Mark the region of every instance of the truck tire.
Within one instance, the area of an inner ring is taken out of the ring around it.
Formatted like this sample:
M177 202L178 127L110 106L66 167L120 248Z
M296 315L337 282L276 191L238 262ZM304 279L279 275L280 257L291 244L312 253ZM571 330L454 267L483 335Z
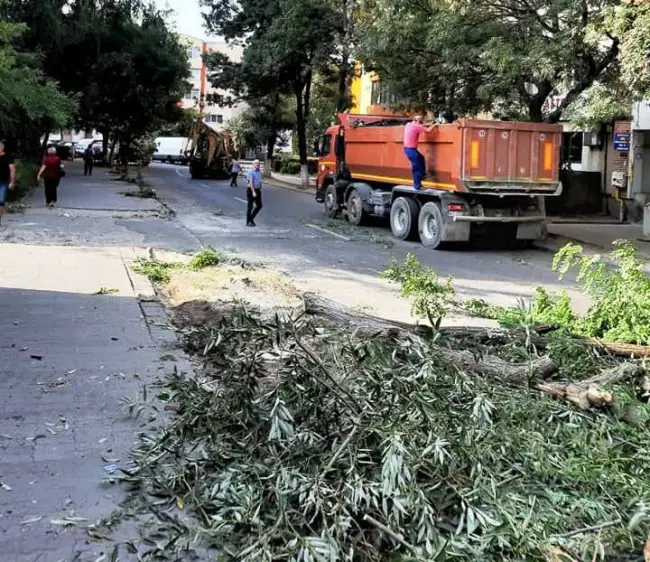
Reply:
M391 204L390 219L391 231L395 237L401 240L412 240L416 239L418 232L418 219L419 207L416 201L412 199L404 197L399 197Z
M427 202L420 210L418 221L418 228L421 242L426 247L430 249L441 249L442 245L443 219L439 204L434 202Z
M324 197L324 204L326 215L330 218L336 218L340 209L340 204L336 187L331 183L326 189Z
M363 208L363 201L357 189L352 189L347 200L347 215L349 223L355 226L360 226L365 222L366 214Z

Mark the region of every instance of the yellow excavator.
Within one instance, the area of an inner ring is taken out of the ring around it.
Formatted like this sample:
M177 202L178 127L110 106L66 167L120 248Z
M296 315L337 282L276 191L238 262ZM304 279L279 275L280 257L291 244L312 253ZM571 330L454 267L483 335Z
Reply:
M192 179L199 179L207 177L218 178L227 178L230 170L234 148L231 136L227 131L217 131L201 120L197 120L192 126L185 151L189 164L190 175Z

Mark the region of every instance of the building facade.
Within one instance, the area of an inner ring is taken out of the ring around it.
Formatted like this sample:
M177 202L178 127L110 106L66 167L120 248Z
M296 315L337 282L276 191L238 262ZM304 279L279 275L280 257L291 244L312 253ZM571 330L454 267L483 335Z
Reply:
M217 52L223 53L235 62L241 60L243 53L242 47L235 47L219 41L207 42L202 39L186 35L180 35L180 39L187 49L187 56L191 71L190 83L191 87L185 94L181 103L183 108L188 109L193 108L197 110L205 122L216 129L223 129L229 121L241 115L246 108L245 104L238 104L231 107L212 102L213 96L227 95L227 92L212 87L209 82L207 67L204 60L204 56Z

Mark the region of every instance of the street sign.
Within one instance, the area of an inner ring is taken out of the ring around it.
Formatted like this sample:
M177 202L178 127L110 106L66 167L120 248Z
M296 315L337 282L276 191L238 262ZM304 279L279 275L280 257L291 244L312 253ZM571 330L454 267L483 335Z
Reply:
M614 149L618 151L629 152L630 148L630 131L624 132L615 132L613 140L614 145Z

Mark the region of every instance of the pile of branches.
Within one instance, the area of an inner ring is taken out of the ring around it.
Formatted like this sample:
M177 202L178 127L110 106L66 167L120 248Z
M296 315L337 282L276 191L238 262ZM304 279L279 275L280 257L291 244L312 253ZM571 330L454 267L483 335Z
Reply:
M339 308L334 311L322 302L311 301L312 313L296 319L261 320L240 309L214 329L188 333L188 348L202 357L204 370L193 378L176 373L163 383L159 396L174 413L161 430L143 436L133 455L134 468L120 475L130 491L122 515L139 519L142 541L131 546L145 560L211 559L244 562L360 562L458 560L475 561L642 560L648 529L644 505L650 505L650 480L647 475L650 435L643 425L648 406L639 397L645 371L635 361L604 360L603 372L568 382L557 359L536 353L534 345L521 344L525 354L516 364L501 352L508 347L501 338L470 349L459 333L434 337L401 326L372 324L367 317L351 328ZM634 404L639 423L631 424L618 408Z

